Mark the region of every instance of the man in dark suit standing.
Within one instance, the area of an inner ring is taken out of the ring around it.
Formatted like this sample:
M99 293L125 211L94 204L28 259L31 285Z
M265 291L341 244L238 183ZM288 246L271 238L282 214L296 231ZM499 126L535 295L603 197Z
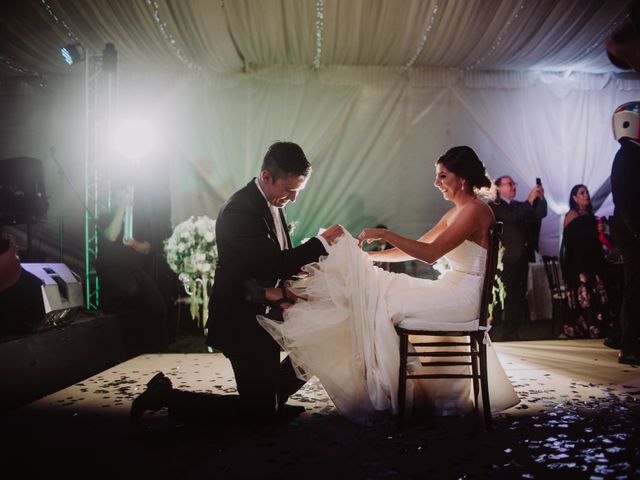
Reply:
M270 146L264 158L259 176L238 191L221 207L216 222L216 234L218 258L209 309L207 344L223 353L231 362L239 395L211 395L172 389L169 379L158 373L147 386L147 390L132 405L132 420L138 420L146 409L154 410L168 405L170 415L182 421L232 420L239 417L253 423L270 422L279 416L286 416L297 413L294 408L286 404L287 398L305 383L298 379L288 358L280 363L280 347L258 323L255 316L267 314L268 301L260 304L247 297L246 280L253 279L263 287L278 287L289 277L299 272L304 265L318 260L320 256L327 254L327 249L343 232L341 225L333 225L321 234L294 249L289 236L284 207L295 200L306 185L311 173L311 166L302 150L296 143L278 142Z
M624 280L623 297L620 317L622 329L621 348L618 361L623 364L640 365L640 191L638 181L640 174L640 101L625 103L616 109L613 116L614 138L619 141L620 147L614 159L610 178L612 195L615 208L612 225L612 233L616 244L619 248L623 258Z
M495 201L490 204L497 221L504 222L502 243L504 247L503 259L503 270L499 273L504 285L506 293L505 304L502 317L503 327L502 340L519 340L519 325L526 316L526 296L528 265L530 248L529 244L531 237L528 222L537 222L547 215L547 204L544 198L544 190L541 185L535 185L524 202L514 200L517 189L517 185L510 176L504 175L495 181L498 191L498 195Z

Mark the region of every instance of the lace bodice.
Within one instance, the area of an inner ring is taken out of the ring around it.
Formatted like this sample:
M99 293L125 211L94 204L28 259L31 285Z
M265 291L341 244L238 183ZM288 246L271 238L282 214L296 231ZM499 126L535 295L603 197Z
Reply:
M486 249L473 242L465 239L460 245L449 252L445 256L453 270L473 275L483 275L485 270L486 254Z

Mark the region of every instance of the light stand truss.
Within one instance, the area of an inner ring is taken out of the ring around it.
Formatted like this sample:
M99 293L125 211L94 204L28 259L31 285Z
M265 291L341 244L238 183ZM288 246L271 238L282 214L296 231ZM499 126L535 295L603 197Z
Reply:
M103 66L103 55L91 55L87 50L85 64L85 194L84 200L86 206L84 215L85 237L85 309L90 310L98 310L100 306L99 283L95 267L98 254L98 216L101 212L101 205L110 209L110 178L107 167L108 137L112 124L117 98L117 79L115 71L104 71Z

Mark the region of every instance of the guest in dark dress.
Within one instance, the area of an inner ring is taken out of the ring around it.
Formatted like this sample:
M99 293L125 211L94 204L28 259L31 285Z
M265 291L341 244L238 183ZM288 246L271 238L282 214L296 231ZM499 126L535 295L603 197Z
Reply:
M612 315L605 287L603 283L606 271L604 250L599 239L598 220L594 214L587 187L580 184L572 188L569 201L570 209L564 220L564 231L560 254L561 266L567 290L568 311L563 328L565 336L570 339L577 338L602 338L612 324Z

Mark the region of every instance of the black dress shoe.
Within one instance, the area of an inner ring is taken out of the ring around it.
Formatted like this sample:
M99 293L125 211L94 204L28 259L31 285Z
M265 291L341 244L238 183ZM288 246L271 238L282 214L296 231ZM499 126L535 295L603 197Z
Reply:
M132 423L138 423L146 410L156 411L164 407L168 406L170 396L172 389L172 384L169 378L165 376L161 371L147 383L146 390L133 401L130 413L130 419Z
M640 365L640 354L634 353L630 353L620 352L618 360L620 364L636 365Z

